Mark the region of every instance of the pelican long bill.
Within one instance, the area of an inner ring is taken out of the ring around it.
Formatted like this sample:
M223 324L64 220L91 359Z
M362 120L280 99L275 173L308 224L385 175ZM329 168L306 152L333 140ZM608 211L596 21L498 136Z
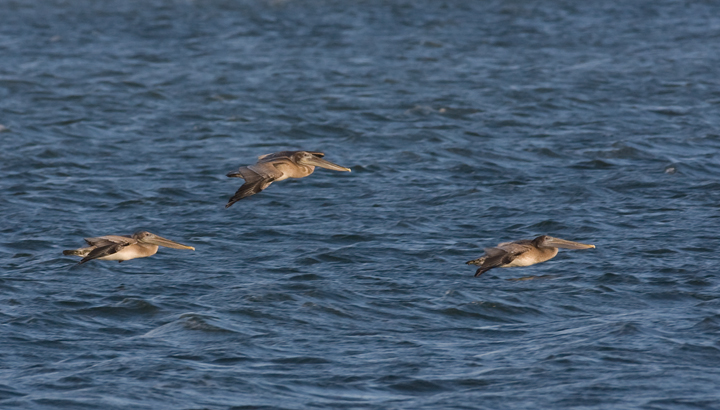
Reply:
M159 236L154 234L150 234L153 235L142 239L142 242L165 247L177 249L191 250L195 251L195 248L190 246L184 245L179 243Z
M351 168L344 167L326 160L320 157L312 155L313 156L302 159L300 163L312 166L316 166L327 169L337 171L342 171L351 172Z
M576 250L581 249L586 249L595 248L595 245L589 244L585 244L577 242L552 237L548 237L544 242L544 246Z

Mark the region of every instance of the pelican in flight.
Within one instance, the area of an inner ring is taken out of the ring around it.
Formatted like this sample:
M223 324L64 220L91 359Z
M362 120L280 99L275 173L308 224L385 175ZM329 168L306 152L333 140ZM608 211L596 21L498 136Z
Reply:
M309 151L283 151L260 156L257 163L253 165L241 166L238 171L229 172L226 176L243 178L245 182L225 206L226 209L243 198L259 193L275 181L280 181L290 178L302 178L312 174L316 166L337 171L351 171L351 170L323 159L324 153Z
M151 233L146 231L135 232L132 236L126 236L112 235L90 238L85 238L85 240L90 246L72 250L64 250L62 254L80 256L84 258L78 264L82 264L94 259L105 260L116 260L120 262L132 259L152 256L157 253L159 245L170 248L195 250L195 248L178 243Z
M531 240L522 240L501 243L494 247L484 249L485 254L479 258L467 262L467 264L480 266L475 273L476 278L491 269L497 267L505 268L510 267L521 267L528 266L547 261L555 257L558 253L558 248L573 249L581 249L596 248L591 244L584 244L543 235Z

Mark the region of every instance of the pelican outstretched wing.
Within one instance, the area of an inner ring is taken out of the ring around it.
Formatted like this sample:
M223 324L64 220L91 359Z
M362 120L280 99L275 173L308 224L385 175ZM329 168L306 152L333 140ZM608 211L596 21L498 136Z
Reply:
M268 162L277 160L283 158L289 159L295 154L299 152L308 152L314 156L322 158L325 154L323 152L307 151L280 151L280 152L262 155L258 157L258 163Z
M111 235L106 235L108 236L96 237L84 238L88 245L95 246L106 246L111 244L130 243L134 240L131 236Z
M480 265L475 274L475 278L479 276L491 269L509 264L518 257L524 253L532 249L532 245L531 241L522 240L508 243L502 243L495 247L484 249L485 255L477 259L467 262L467 264Z
M282 177L283 173L272 164L278 161L278 158L271 160L274 162L265 161L265 157L261 161L253 165L241 167L237 170L226 175L229 177L239 177L245 179L245 182L230 199L224 208L229 207L239 200L258 193L265 189L274 181Z
M510 263L521 254L519 253L509 253L501 249L497 248L490 248L494 250L498 250L501 252L494 252L493 255L489 255L484 258L480 266L476 272L475 277L479 276L491 269L497 267L505 265Z

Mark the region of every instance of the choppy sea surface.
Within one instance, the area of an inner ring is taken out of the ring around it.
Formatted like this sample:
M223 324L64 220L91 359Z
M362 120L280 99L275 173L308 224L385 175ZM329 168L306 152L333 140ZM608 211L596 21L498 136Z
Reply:
M1 1L0 50L0 409L720 409L720 64L720 3L708 1L241 1L36 1ZM310 178L282 181L226 210L224 205L243 181L224 175L266 153L295 149L324 151L330 161L352 168L351 174L318 169ZM553 260L526 268L494 269L477 279L465 261L481 256L484 247L545 234L597 245L597 249L562 252ZM156 256L124 262L94 261L81 265L61 251L82 246L84 237L131 233L143 229L197 248L195 252L162 248Z

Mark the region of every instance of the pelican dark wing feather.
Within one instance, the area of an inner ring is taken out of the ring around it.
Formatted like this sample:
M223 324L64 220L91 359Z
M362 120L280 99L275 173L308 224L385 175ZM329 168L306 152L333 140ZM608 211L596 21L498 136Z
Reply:
M242 199L260 192L269 186L277 178L266 178L264 179L258 178L251 182L247 182L242 185L230 199L224 208L227 208Z
M483 260L480 264L480 268L476 272L475 277L479 276L491 269L497 267L510 264L521 255L530 249L519 249L514 252L509 252L503 249L497 248L489 248L485 250L488 255ZM486 251L492 250L492 255Z
M82 264L91 260L111 255L117 253L130 244L128 243L111 243L104 246L99 246L94 249L86 256L78 264Z

